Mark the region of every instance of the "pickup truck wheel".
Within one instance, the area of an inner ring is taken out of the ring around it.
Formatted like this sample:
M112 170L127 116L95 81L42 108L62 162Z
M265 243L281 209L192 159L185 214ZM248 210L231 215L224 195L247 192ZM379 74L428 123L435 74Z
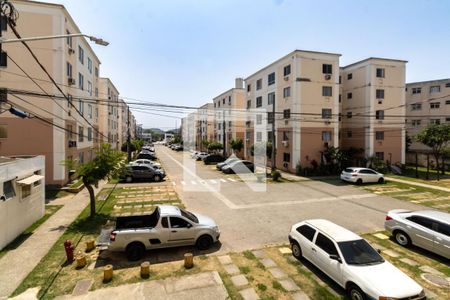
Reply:
M297 259L301 259L302 257L302 251L300 246L297 242L293 241L295 242L292 242L291 247L293 256Z
M409 236L404 232L400 230L398 230L394 232L394 237L396 242L400 245L404 247L409 247L411 244L411 240Z
M366 298L365 293L357 286L353 284L348 287L348 293L351 300L365 300Z
M156 182L160 182L161 180L161 176L157 175L156 174L153 178L154 181Z
M126 253L128 260L132 261L136 261L140 259L141 259L144 254L145 250L145 246L141 243L139 242L136 242L129 244L126 249Z
M133 180L134 179L130 176L126 176L126 178L125 179L127 183L131 183Z
M213 244L213 240L211 236L207 235L203 235L199 237L196 243L196 247L200 250L205 250L209 249L212 245Z

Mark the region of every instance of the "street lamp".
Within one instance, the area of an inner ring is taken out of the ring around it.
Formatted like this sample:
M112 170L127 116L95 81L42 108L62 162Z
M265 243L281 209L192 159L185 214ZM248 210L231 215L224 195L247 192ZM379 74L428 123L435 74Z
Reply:
M76 33L74 34L57 35L49 36L29 37L17 39L7 39L0 37L0 44L3 44L17 42L22 42L33 41L42 40L53 39L64 38L81 37L85 37L99 45L106 46L110 45L108 44L110 43L100 38L95 37L80 33Z

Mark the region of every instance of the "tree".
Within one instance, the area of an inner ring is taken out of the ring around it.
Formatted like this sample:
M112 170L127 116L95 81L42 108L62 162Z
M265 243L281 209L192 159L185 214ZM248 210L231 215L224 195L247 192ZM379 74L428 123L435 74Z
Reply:
M126 152L127 152L127 142L126 142L124 143L123 143L121 147L121 151ZM134 145L132 144L134 143L130 143L130 151L132 152L136 151L136 149Z
M218 142L214 141L210 143L209 142L208 149L210 151L222 150L223 148L223 144L222 144Z
M431 148L432 154L435 157L438 180L439 180L439 172L440 168L439 159L444 153L446 148L450 142L450 124L433 124L424 129L418 134L416 136L416 140L427 146Z
M111 148L110 144L104 144L96 151L96 157L91 161L77 166L76 172L81 179L89 193L90 199L90 217L94 216L96 212L94 190L93 186L97 186L99 181L106 178L116 177L122 172L124 161L124 154Z
M140 152L142 148L144 145L144 141L139 139L135 139L131 141L131 144L134 146L135 150L135 151Z
M234 153L239 152L243 149L244 145L243 140L241 139L234 139L230 141L230 145L234 152Z
M270 158L272 154L272 143L270 142L258 142L251 146L250 151L252 156L263 155L264 151L268 158Z
M412 144L412 140L411 135L410 137L406 131L405 142L405 151L408 152L409 152L411 144Z

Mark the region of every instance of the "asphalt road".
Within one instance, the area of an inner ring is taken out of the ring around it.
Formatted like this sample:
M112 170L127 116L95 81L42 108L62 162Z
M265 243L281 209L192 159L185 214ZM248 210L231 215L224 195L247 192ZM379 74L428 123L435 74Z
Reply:
M187 152L175 152L163 146L156 146L157 155L180 197L188 209L211 217L217 222L221 231L221 244L220 252L237 251L260 248L266 245L284 243L288 241L287 237L291 226L295 223L305 219L320 218L328 219L357 233L366 233L383 229L385 213L389 210L398 208L411 209L420 209L424 207L388 197L366 192L350 185L338 183L334 184L320 181L306 181L263 184L257 184L254 178L248 180L251 186L244 181L238 179L236 175L226 176L220 172L215 170L215 166L206 166L201 162L195 162Z

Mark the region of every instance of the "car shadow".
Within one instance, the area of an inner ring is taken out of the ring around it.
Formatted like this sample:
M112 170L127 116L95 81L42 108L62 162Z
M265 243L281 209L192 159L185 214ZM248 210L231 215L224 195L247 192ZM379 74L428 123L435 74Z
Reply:
M94 268L100 268L110 264L113 265L113 269L125 269L140 266L141 263L148 261L151 265L170 262L181 261L184 259L184 254L188 253L192 253L195 259L196 256L206 255L214 253L221 249L222 245L220 241L212 245L211 249L203 250L199 250L194 246L188 246L169 248L147 250L142 258L137 261L129 261L126 256L125 252L113 252L106 250L101 251L95 263Z
M427 250L414 245L409 246L408 248L402 247L416 254L424 256L428 258L436 261L445 265L450 266L450 259L446 259L446 258L434 253ZM395 243L397 245L393 236L390 236L389 238L391 242Z

